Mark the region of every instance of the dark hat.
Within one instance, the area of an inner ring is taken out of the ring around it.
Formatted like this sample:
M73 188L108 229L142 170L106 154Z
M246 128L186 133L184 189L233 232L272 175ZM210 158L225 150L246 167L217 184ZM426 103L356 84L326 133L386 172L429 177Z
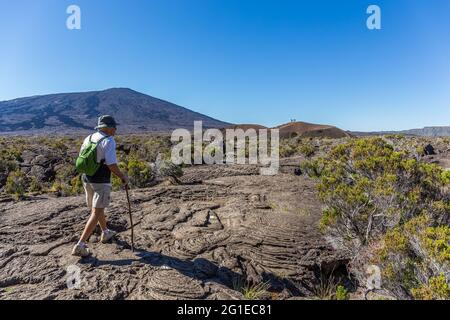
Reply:
M95 129L104 128L116 128L118 124L112 116L108 115L103 115L98 118L98 124L95 128Z

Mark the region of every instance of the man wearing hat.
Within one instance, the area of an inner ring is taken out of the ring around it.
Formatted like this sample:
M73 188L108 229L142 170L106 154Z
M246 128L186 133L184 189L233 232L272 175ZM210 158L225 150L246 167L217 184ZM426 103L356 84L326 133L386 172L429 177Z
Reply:
M110 195L112 187L111 182L111 172L121 179L124 185L128 185L128 177L119 168L117 164L116 148L116 144L113 136L115 135L117 124L114 118L109 115L99 117L96 132L85 139L81 149L82 151L90 142L97 143L96 156L97 154L97 162L101 164L100 168L96 172L93 176L82 175L82 180L86 195L86 202L91 211L91 214L80 239L73 249L72 255L84 257L88 256L92 253L87 246L86 243L98 223L102 231L101 242L105 243L115 236L115 232L108 229L105 216L105 208L110 204Z

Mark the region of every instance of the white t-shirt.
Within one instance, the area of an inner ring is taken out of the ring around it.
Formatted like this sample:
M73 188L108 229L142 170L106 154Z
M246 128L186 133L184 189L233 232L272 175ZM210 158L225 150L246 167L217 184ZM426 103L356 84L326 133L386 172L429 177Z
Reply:
M103 140L97 146L97 162L99 163L103 160L105 160L105 164L108 165L117 164L116 147L116 143L113 137L109 136ZM80 153L88 144L91 136L91 142L97 142L104 137L108 136L101 132L96 132L90 136L86 137L81 148Z

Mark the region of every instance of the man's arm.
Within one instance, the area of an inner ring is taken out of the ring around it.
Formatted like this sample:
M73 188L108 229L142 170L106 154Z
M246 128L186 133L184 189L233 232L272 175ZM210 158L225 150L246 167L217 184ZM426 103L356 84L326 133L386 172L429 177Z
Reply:
M120 178L123 184L126 185L128 184L129 180L126 174L123 173L120 169L117 164L110 164L112 165L108 165L108 167L112 173L116 175L119 179Z
M123 173L117 165L116 146L114 139L106 139L104 148L105 148L105 163L108 167L112 173L122 180L123 185L127 185L129 181L127 175Z

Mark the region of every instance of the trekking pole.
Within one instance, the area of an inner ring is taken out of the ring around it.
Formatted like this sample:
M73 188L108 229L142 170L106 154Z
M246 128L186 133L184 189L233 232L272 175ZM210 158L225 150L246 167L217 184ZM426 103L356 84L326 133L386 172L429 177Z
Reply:
M130 220L131 228L131 246L133 253L134 251L134 229L131 210L131 205L129 195L129 190L128 183L125 187L127 199L128 205L129 216Z

